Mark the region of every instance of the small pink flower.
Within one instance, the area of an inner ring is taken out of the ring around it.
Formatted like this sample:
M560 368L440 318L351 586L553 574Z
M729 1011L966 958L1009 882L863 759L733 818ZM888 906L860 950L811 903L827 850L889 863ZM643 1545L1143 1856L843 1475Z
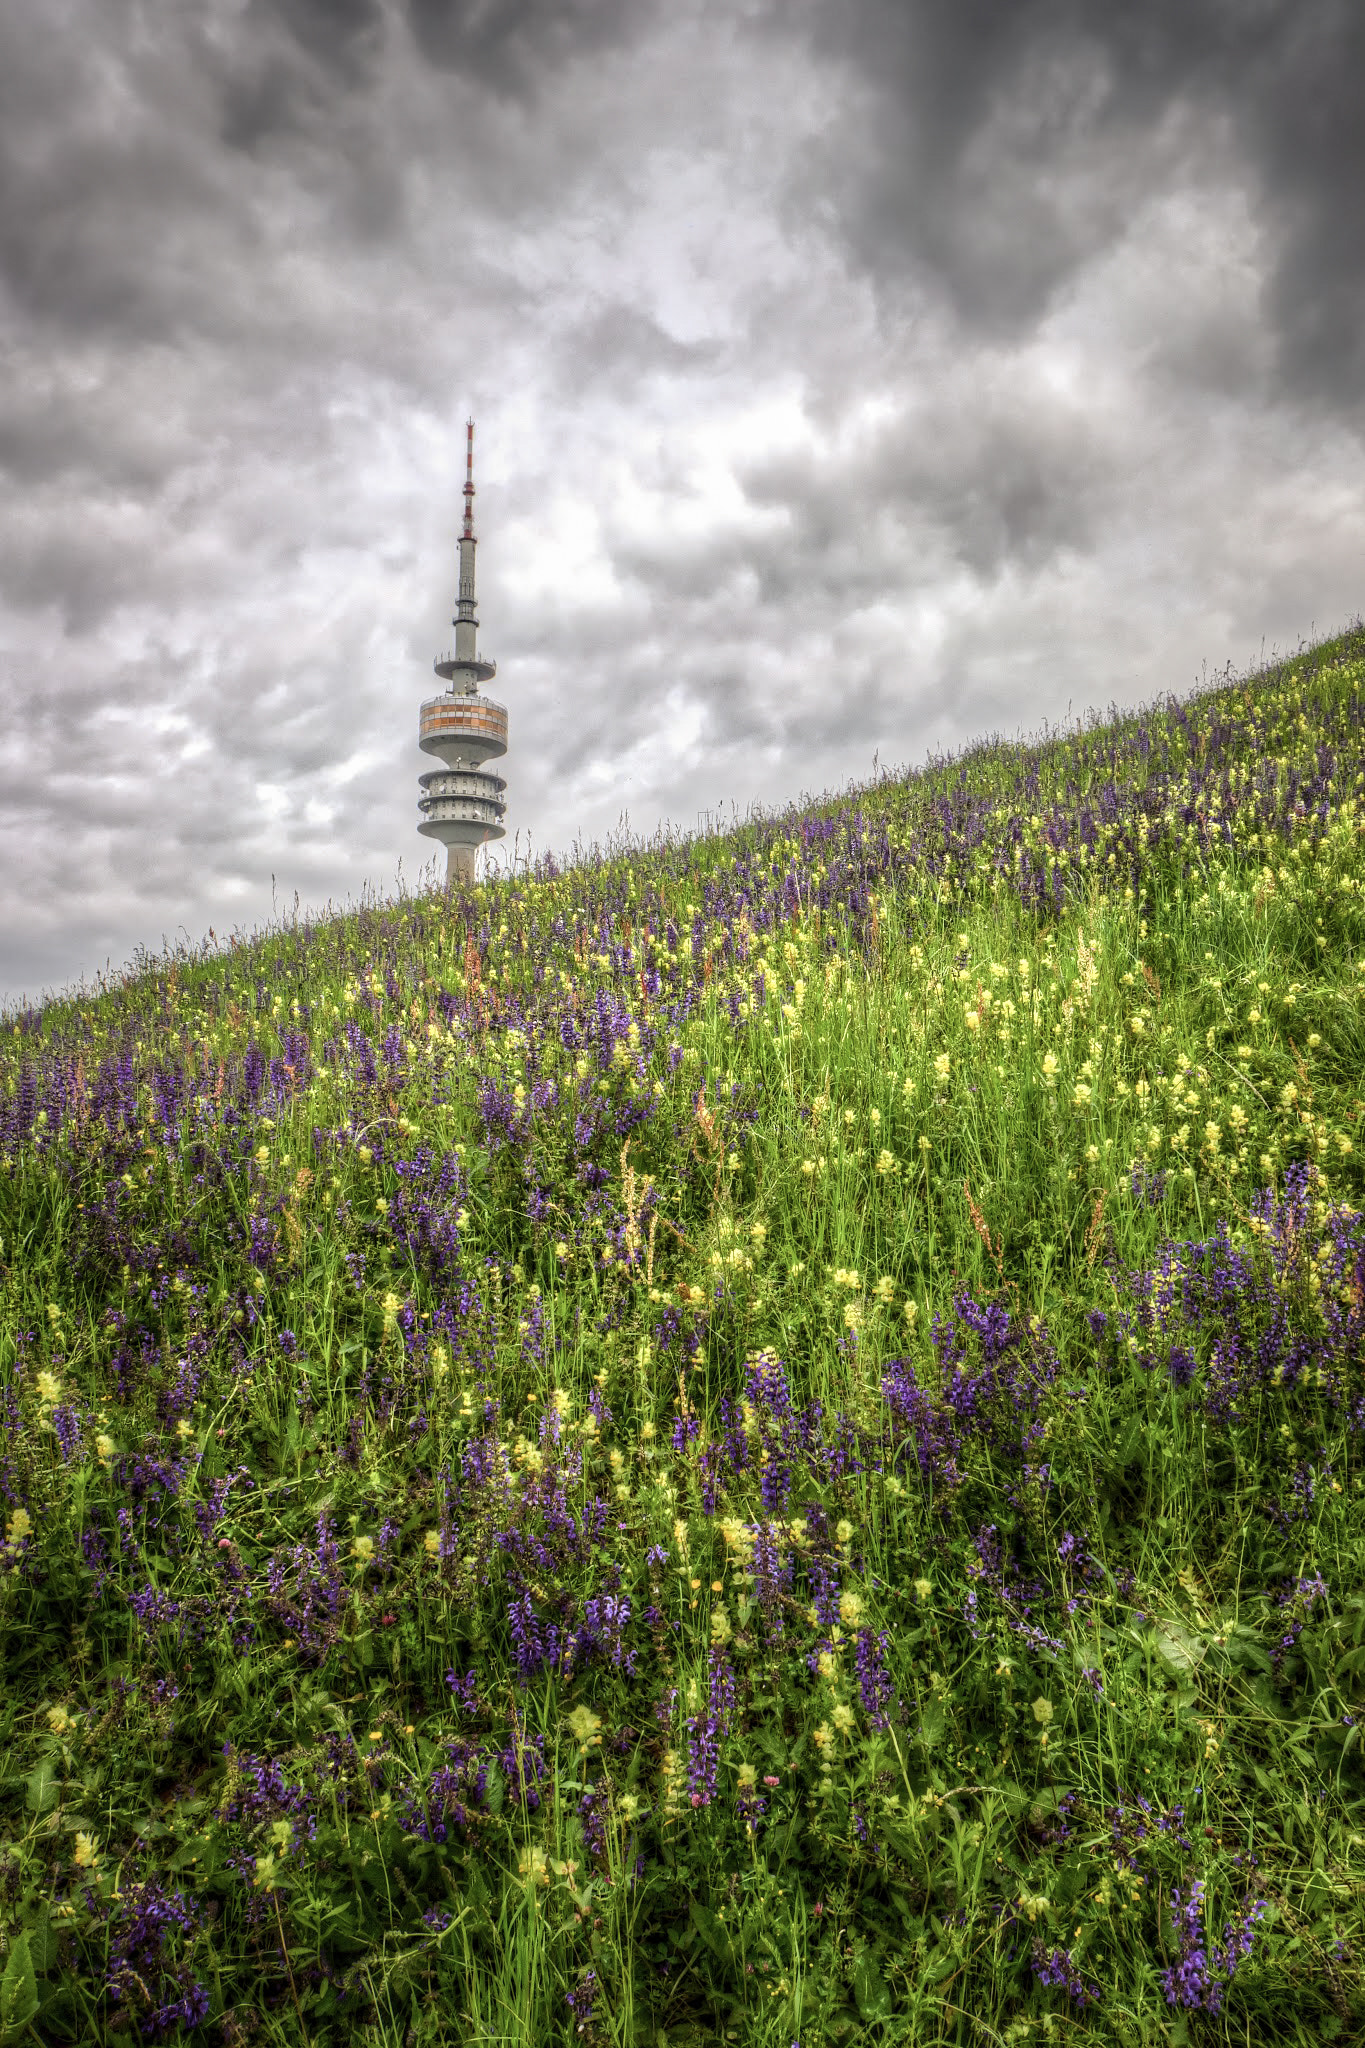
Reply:
M702 1795L697 1792L692 1793L690 1802L693 1808L699 1808L702 1804Z
M218 1540L217 1547L221 1550L230 1549L230 1539L225 1537Z
M780 1783L780 1777L772 1775L766 1775L763 1781L766 1787L771 1788L777 1788Z

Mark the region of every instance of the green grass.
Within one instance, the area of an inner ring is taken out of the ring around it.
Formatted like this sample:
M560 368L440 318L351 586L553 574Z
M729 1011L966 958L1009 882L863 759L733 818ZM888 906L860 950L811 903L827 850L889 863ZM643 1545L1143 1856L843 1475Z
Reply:
M1347 2041L1363 2028L1365 1243L1358 1117L1365 1102L1365 639L1357 632L1235 686L1027 747L990 746L829 804L442 897L410 899L173 958L5 1021L0 1037L0 1481L3 1485L0 2040L121 2042L176 2033L235 2043L694 2043ZM1208 1966L1173 1978L1192 1883Z

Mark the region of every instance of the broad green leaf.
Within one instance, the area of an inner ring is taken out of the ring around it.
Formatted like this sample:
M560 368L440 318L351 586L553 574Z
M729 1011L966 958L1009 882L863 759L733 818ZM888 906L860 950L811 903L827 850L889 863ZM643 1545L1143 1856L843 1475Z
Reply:
M891 1993L877 1966L870 1950L864 1949L859 1955L854 1965L852 1981L855 1999L862 2018L869 2022L889 2018L892 2006Z
M16 2040L37 2013L39 2002L35 1973L27 1933L21 1931L12 1942L4 1970L0 1978L0 2037L6 2042Z
M55 1770L51 1762L43 1761L36 1767L27 1780L26 1791L26 1804L32 1813L41 1814L50 1810L57 1802L60 1792Z
M1171 1677L1180 1679L1195 1671L1206 1653L1207 1645L1203 1638L1189 1630L1178 1620L1167 1618L1156 1621L1152 1631L1152 1644L1158 1660Z

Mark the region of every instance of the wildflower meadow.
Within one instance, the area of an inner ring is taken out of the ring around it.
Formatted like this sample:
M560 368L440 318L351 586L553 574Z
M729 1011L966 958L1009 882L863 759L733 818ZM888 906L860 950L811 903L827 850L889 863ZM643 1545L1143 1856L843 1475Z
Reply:
M1252 677L1022 745L994 744L802 809L334 915L165 956L0 1024L0 2043L693 2044L1328 2042L1365 2033L1365 633L1358 630Z

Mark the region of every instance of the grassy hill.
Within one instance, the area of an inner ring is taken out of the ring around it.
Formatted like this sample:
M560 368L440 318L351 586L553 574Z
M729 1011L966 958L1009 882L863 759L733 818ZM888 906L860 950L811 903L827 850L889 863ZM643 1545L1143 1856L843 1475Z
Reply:
M1359 1118L1365 1096L1365 634L1357 632L1246 682L1033 745L997 746L740 830L283 929L6 1020L0 1033L0 1941L0 2041L472 2044L1323 2041L1364 2031L1365 1231Z

